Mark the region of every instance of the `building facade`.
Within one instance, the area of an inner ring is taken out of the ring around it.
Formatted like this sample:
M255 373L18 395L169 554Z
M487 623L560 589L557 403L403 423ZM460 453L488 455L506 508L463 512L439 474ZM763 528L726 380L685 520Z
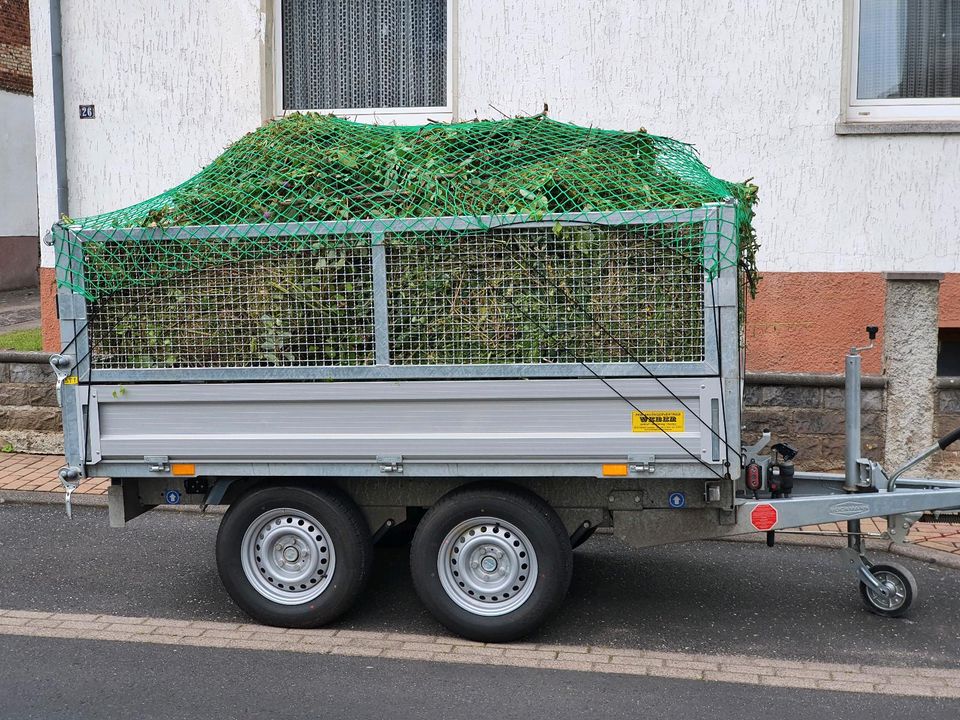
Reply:
M877 348L864 354L864 371L878 377L879 404L865 433L876 451L929 437L960 410L936 369L955 367L960 329L960 3L955 0L846 0L842 3L743 0L716 2L528 0L374 0L364 3L311 0L88 0L32 3L40 227L46 232L58 214L50 7L61 14L66 205L71 216L89 215L132 204L189 178L233 140L283 112L311 108L376 122L446 121L541 112L545 104L553 118L584 125L649 131L691 142L714 174L732 180L754 179L761 189L757 220L763 281L747 312L746 367L766 389L747 394L762 414L782 411L794 430L830 458L841 429L817 419L835 414L835 377L800 393L781 375L804 375L806 384L842 372L844 354L852 344L865 344L865 325L895 328L896 337L882 330ZM47 348L56 349L51 249L42 248ZM904 305L926 307L905 320ZM810 420L798 426L798 409ZM920 410L909 403L920 392Z

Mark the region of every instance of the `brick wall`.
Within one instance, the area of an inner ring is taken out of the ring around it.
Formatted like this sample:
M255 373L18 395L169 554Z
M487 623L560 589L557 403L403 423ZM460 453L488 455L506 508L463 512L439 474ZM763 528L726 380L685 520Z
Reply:
M33 94L32 81L28 0L0 0L0 90L22 94Z
M843 377L838 375L786 374L778 373L751 373L747 376L744 392L743 422L744 426L743 443L749 445L757 440L765 428L772 432L772 442L785 442L800 451L795 462L799 470L842 472L844 467L844 400ZM883 461L885 414L884 390L885 380L879 376L863 377L862 398L862 453L878 461Z

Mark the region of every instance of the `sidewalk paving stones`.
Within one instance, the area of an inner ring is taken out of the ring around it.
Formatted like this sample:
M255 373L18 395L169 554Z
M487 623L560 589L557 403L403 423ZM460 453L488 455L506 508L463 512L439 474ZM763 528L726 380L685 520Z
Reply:
M6 490L48 492L58 492L63 490L57 474L59 469L64 466L65 460L62 456L52 455L39 455L20 453L0 453L0 490ZM81 483L75 492L81 494L102 495L106 493L110 482L108 478L89 478Z

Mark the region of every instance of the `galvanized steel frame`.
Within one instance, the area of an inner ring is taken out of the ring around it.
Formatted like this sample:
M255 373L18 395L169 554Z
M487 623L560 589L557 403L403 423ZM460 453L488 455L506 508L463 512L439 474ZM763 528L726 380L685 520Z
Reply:
M485 230L499 228L552 227L556 223L571 225L626 226L678 222L703 224L703 255L706 265L720 255L728 255L736 241L734 207L725 203L686 210L659 210L549 214L538 217L527 215L496 215L472 217L403 218L348 221L126 229L123 236L131 241L148 240L255 238L352 234L370 236L374 289L375 351L376 365L219 368L167 368L91 369L86 329L87 309L84 296L63 289L59 293L61 330L64 346L72 346L79 360L76 375L93 382L164 382L219 381L446 379L560 377L592 377L594 373L609 377L672 377L725 375L720 370L737 366L739 354L739 330L737 312L737 268L720 268L715 278L704 273L704 357L702 362L610 363L589 363L589 370L579 363L479 365L390 365L384 236L388 233ZM115 238L109 231L68 229L67 243L78 244ZM82 281L80 258L75 258L69 268L57 267L61 280L69 269L73 282ZM733 314L722 311L732 306Z

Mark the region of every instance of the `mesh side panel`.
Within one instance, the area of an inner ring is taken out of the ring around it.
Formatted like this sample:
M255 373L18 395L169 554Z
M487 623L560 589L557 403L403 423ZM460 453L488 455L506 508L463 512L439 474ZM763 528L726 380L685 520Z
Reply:
M703 265L670 246L667 236L691 231L690 226L665 226L652 231L567 227L559 234L550 227L430 238L425 244L397 235L387 239L387 280L391 363L399 365L589 362L657 362L702 361L704 357Z
M446 81L447 33L446 0L283 0L281 15L282 25L283 98L285 109L318 109L436 107L446 105Z
M90 311L89 332L93 368L101 369L146 368L301 366L348 366L374 363L373 305L369 247L354 248L340 247L246 259L169 276L150 287L133 284L95 302Z
M591 362L698 362L704 359L704 269L698 259L678 248L695 249L703 227L693 223L622 229L585 226L515 228L473 233L395 234L385 238L385 276L390 363L396 365L529 364ZM89 333L93 366L98 369L363 366L375 363L374 260L368 238L354 237L351 245L280 251L284 238L248 240L269 252L249 258L239 243L236 257L221 265L184 270L154 282L142 281L154 268L142 267L139 255L100 245L101 251L126 260L117 270L127 274L128 285L91 303Z

